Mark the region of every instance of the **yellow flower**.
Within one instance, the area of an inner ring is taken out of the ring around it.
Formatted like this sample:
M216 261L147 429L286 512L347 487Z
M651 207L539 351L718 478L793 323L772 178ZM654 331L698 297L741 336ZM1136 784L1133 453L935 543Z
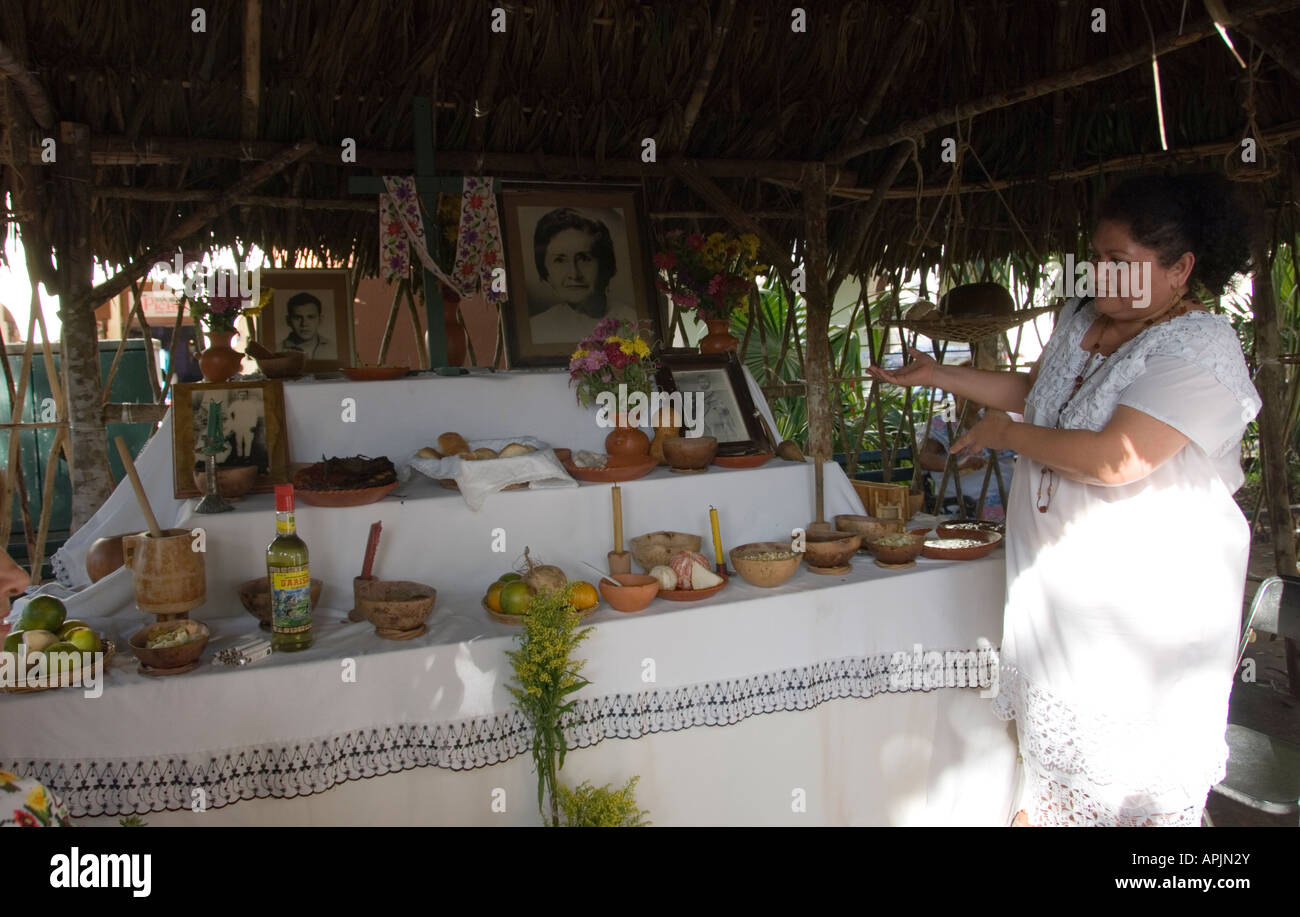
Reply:
M634 342L627 340L621 341L620 348L621 352L628 355L634 355L636 351Z
M642 340L638 338L634 343L634 348L636 356L643 358L649 356L650 351L648 345Z
M572 355L571 359L581 359L588 355L588 353L585 349L579 348Z
M47 809L48 805L43 788L37 784L29 793L27 797L26 803L28 807L35 811L41 812Z
M606 338L604 343L608 344L612 343L621 345L623 339L617 336L611 336Z
M0 770L0 783L7 784L11 784L17 782L19 778L11 772Z
M716 231L706 236L706 245L718 245L724 243L724 237L722 233Z

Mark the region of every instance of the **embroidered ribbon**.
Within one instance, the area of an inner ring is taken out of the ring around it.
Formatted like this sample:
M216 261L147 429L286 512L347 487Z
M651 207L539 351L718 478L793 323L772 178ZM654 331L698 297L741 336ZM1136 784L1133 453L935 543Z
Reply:
M465 293L460 285L440 269L427 250L423 225L414 178L409 176L384 176L384 182L388 192L380 195L380 222L381 268L383 279L389 283L407 278L410 270L410 253L413 249L425 269L463 297Z
M493 289L493 271L504 266L504 260L499 219L493 188L493 180L489 177L466 177L463 182L463 189L456 259L453 271L465 290L473 291L475 278L481 291L488 301L499 304L507 295L505 289Z

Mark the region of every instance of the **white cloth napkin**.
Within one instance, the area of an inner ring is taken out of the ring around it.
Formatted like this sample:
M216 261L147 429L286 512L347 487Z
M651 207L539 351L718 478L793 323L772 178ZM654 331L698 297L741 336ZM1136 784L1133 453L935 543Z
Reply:
M469 443L471 449L488 448L498 451L512 443L534 446L539 451L503 459L467 461L454 456L440 459L411 458L399 468L399 478L406 482L413 470L439 480L449 478L456 480L462 496L472 511L480 510L488 495L513 484L527 483L531 489L577 487L578 483L570 477L550 447L534 437L521 436L508 439L478 440Z

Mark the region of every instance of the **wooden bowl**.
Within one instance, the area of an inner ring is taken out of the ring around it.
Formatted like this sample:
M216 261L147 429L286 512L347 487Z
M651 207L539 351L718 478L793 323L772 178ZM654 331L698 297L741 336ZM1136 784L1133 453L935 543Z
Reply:
M241 602L247 611L259 620L263 629L270 629L272 614L269 580L266 576L240 583L237 588ZM323 582L313 577L310 583L310 607L314 610L320 598Z
M278 379L295 378L303 374L305 363L305 353L301 351L278 352L272 357L257 360L258 367L264 376L269 379Z
M245 466L221 467L216 468L217 489L223 498L234 499L242 497L250 491L256 482L259 470L254 464ZM194 483L200 494L205 494L207 489L206 471L201 468L194 471Z
M888 545L873 541L868 543L868 549L880 563L889 564L908 564L914 561L921 553L925 543L925 536L908 533L909 543L904 545Z
M842 531L855 533L861 535L862 549L866 550L866 543L887 534L902 531L902 523L895 520L887 520L865 515L843 514L834 516L835 529Z
M423 632L425 622L433 612L437 594L436 589L425 584L409 581L389 581L377 580L359 581L355 586L358 608L363 616L375 625L377 635L391 639L403 639Z
M196 662L201 656L211 632L203 623L190 619L153 623L130 636L129 645L131 650L142 664L154 669L172 669L184 667ZM148 640L157 634L182 628L193 634L198 634L199 638L178 646L151 649L147 647Z
M760 587L769 588L779 586L791 578L799 568L801 557L792 550L789 542L759 542L742 545L732 549L729 553L732 568L747 582ZM751 556L767 552L784 552L790 555L787 559L767 560L755 559Z
M639 565L647 572L655 566L666 565L673 554L682 551L699 552L702 544L702 536L677 532L662 531L636 536L629 541L630 552Z
M717 438L708 436L692 438L679 437L665 440L663 444L664 457L672 468L679 471L705 471L716 455L718 446Z
M367 488L348 490L321 491L295 488L295 497L303 503L314 506L335 508L367 505L380 501L397 487L397 481L388 484Z
M809 565L814 567L829 568L839 567L849 563L861 545L861 536L855 533L836 530L828 532L809 532L805 534L805 557Z
M958 538L940 538L923 541L922 554L928 558L944 560L969 560L981 558L991 553L1002 542L1002 536L995 532L973 532L965 534Z
M121 539L132 532L99 538L93 542L87 553L86 560L87 575L93 583L116 571L125 564Z
M612 578L621 583L617 587L603 578L598 581L598 590L611 607L622 613L632 613L645 609L659 592L659 581L654 577L648 575L630 574L613 574Z

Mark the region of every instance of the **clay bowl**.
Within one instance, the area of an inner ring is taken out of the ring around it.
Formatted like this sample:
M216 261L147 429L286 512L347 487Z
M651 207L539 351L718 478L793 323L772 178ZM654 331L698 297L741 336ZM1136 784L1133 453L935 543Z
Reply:
M790 579L798 569L801 559L800 555L791 550L790 542L759 542L742 545L732 549L729 553L732 568L747 582L763 588L770 588L778 586ZM756 555L770 552L783 552L790 555L785 559L754 559Z
M835 529L842 531L855 533L861 536L863 551L868 542L889 533L901 531L903 525L895 520L885 520L870 516L862 515L843 514L834 516Z
M810 566L824 568L832 568L846 565L859 548L861 543L861 536L855 533L837 530L826 532L807 532L805 536L805 558Z
M572 461L572 450L568 448L554 448L553 451L557 459L562 463L568 463Z
M679 551L699 552L702 542L701 536L677 532L662 531L636 536L629 541L629 549L637 563L647 572L655 566L668 564L669 558Z
M659 592L660 584L656 578L648 575L634 574L612 574L612 578L618 581L621 585L616 586L603 578L598 581L598 589L606 601L617 611L624 613L637 612L646 608Z
M269 581L266 576L241 583L237 588L241 602L247 611L259 620L263 629L270 629L272 614ZM310 606L314 610L319 600L322 588L322 581L312 577L310 587Z
M1005 524L988 521L967 521L965 522L954 522L940 523L936 529L939 538L955 538L978 537L978 535L971 533L994 532L1005 536Z
M221 496L228 499L240 498L247 494L255 484L259 472L255 465L220 467L216 468L217 488ZM205 470L201 468L195 471L194 476L195 485L200 494L205 494L207 487Z
M436 589L425 584L407 581L362 580L355 585L358 611L375 626L377 635L390 639L404 639L424 632L424 623L433 612L436 599Z
M136 533L124 533L100 538L93 542L87 553L86 560L86 569L88 577L94 583L124 566L124 559L121 539L126 535Z
M702 436L693 438L679 437L665 440L663 444L664 456L674 471L705 471L717 454L718 444L716 437Z
M302 375L305 365L305 353L301 351L291 351L287 352L278 352L272 357L257 360L258 366L264 376L270 379L294 378Z
M925 543L925 536L912 533L908 533L909 543L902 545L890 545L882 544L878 541L868 542L868 549L880 563L898 565L912 563L921 553Z
M922 554L928 558L944 560L969 560L981 558L992 552L1002 542L1002 536L996 532L977 532L966 532L959 537L931 539L923 541Z
M211 634L205 624L189 619L185 620L161 622L146 626L131 636L129 643L131 650L143 665L156 669L174 669L189 665L199 660ZM153 649L147 647L148 640L159 633L173 630L178 628L187 630L192 634L199 634L199 638L178 646Z

